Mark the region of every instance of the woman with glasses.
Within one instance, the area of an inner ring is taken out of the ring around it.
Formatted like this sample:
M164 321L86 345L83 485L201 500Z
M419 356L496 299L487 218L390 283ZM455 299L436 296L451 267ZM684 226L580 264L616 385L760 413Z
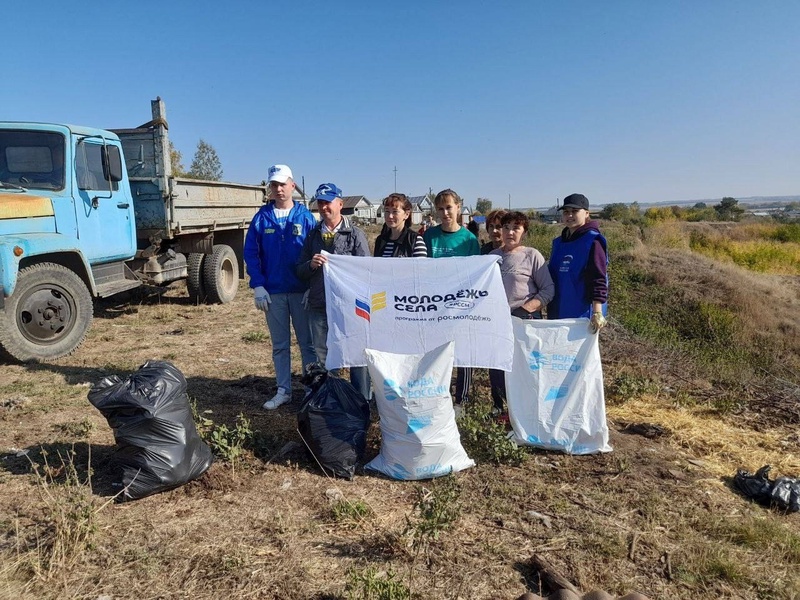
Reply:
M529 219L524 213L517 211L504 213L501 219L502 229L501 234L502 246L489 254L501 256L500 272L512 315L524 319L541 319L543 307L551 301L555 293L555 286L543 256L537 249L523 245L529 226ZM492 386L492 397L497 415L502 414L504 409L505 391L505 383L504 376L499 378L490 371L490 382Z
M486 231L490 240L482 245L480 251L481 255L485 255L502 246L502 226L501 219L508 211L501 209L497 209L489 212L486 218Z
M393 193L386 197L383 202L385 224L375 242L374 257L427 257L427 248L422 235L410 229L411 221L412 205L405 194Z

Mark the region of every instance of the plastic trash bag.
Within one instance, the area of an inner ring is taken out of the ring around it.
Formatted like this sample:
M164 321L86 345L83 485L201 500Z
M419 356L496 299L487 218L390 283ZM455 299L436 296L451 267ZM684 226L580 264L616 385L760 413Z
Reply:
M366 445L366 434L370 424L370 410L368 401L348 382L327 372L318 365L312 365L302 381L311 389L298 413L298 429L312 455L327 474L352 480L357 465L363 458Z
M380 472L399 480L413 480L430 479L466 469L475 465L462 446L449 390L454 360L454 342L450 342L423 354L399 354L366 349L368 365L375 387L382 439L380 454L366 465L366 469Z
M113 465L121 472L113 485L122 488L118 501L133 500L178 487L202 475L210 466L213 460L211 451L197 433L186 391L186 381L182 373L171 363L164 361L149 361L123 381L116 375L104 378L93 386L88 394L88 399L104 416L113 430L117 445L113 458Z
M515 344L512 372L505 372L505 379L510 421L513 428L515 441L520 444L580 455L611 451L605 408L602 366L597 335L590 333L587 319L527 320L512 318Z
M754 475L739 468L734 478L734 483L737 489L744 495L755 500L760 503L769 506L773 506L791 512L800 512L800 478L780 477L771 482L769 478L770 465L764 465Z

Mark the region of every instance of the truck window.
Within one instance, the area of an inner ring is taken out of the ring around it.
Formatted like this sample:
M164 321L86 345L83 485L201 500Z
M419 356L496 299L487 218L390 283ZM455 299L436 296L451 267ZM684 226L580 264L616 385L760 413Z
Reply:
M0 130L0 181L17 185L30 189L59 190L64 188L64 158L65 138L60 134L55 133L9 130Z
M78 145L76 153L76 172L79 188L85 190L109 190L109 183L104 176L102 161L102 144L89 141L84 141ZM111 182L111 189L116 191L118 188L118 182Z

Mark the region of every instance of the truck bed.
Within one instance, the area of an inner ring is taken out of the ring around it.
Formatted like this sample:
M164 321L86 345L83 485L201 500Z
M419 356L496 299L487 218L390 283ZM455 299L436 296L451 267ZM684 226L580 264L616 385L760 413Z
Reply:
M134 129L112 129L121 139L132 193L138 238L143 246L154 238L169 239L181 236L231 229L246 229L254 215L268 197L267 185L252 185L171 177L166 121L163 117L163 104L159 108L154 101L154 121Z

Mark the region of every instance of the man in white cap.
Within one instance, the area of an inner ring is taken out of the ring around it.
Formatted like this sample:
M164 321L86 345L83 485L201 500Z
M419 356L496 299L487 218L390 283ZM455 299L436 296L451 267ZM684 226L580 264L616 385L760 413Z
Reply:
M293 200L292 195L296 186L290 168L285 165L275 165L269 169L270 201L260 208L249 226L244 247L244 257L256 307L265 313L272 344L272 355L276 373L277 391L274 397L263 404L263 409L274 410L291 399L291 324L294 330L304 366L316 361L307 314L303 305L303 297L308 289L308 283L297 278L295 268L307 235L316 226L316 220L303 204Z

